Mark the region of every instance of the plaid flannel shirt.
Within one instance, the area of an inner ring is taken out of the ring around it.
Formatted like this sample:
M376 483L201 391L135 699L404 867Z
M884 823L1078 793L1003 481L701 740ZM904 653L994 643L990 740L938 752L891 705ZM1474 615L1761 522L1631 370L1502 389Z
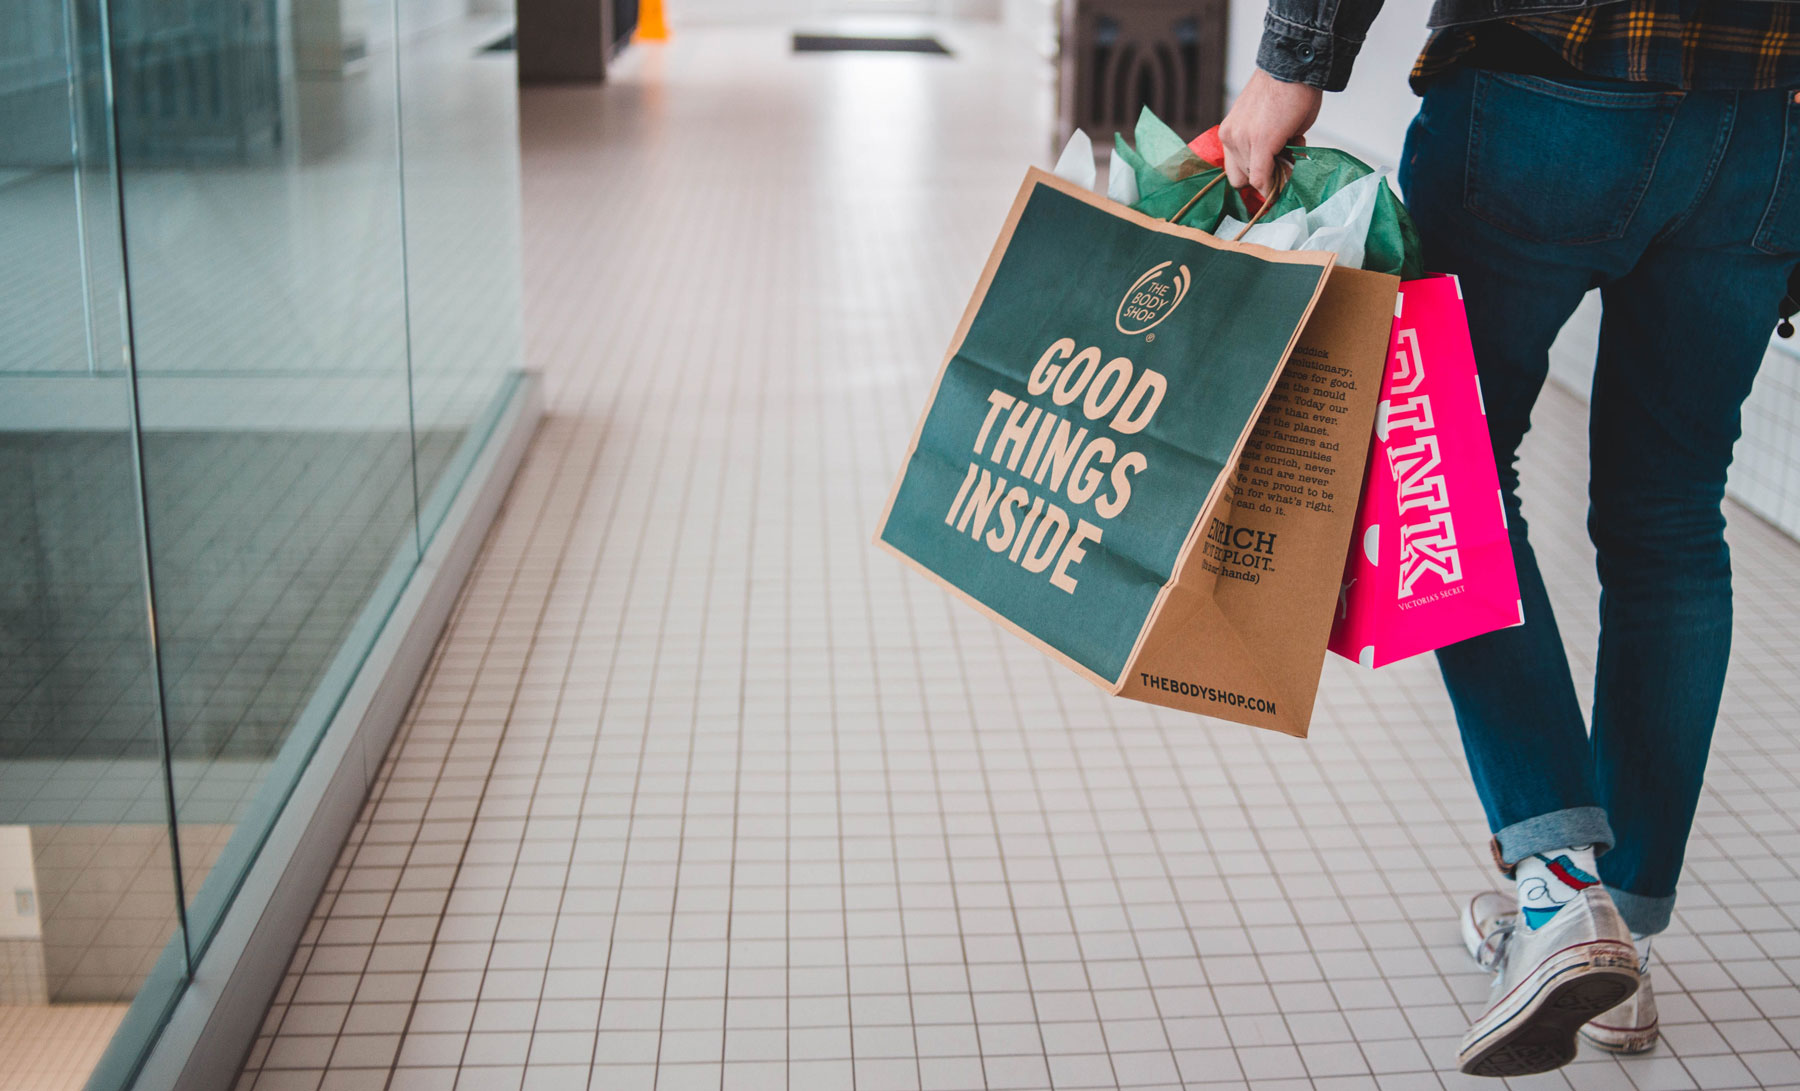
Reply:
M1614 3L1556 13L1514 17L1507 21L1544 44L1563 62L1587 77L1656 84L1684 89L1743 90L1800 86L1800 3L1739 3L1732 0L1620 0ZM1411 83L1417 91L1455 65L1475 48L1477 24L1434 30L1413 69Z

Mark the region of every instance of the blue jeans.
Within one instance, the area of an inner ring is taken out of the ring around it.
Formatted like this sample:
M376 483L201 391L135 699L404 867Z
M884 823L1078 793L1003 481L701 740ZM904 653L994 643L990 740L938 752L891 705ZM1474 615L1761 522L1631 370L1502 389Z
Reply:
M1652 934L1667 926L1723 689L1732 626L1731 575L1721 504L1741 410L1770 338L1789 271L1800 261L1800 108L1792 91L1675 92L1462 70L1431 86L1408 133L1400 178L1423 241L1426 267L1461 277L1518 570L1526 623L1444 649L1438 655L1478 790L1504 865L1549 848L1595 843L1602 877L1633 931ZM1549 345L1586 292L1599 287L1604 309L1591 401L1588 530L1598 555L1601 629L1591 738L1519 503L1517 451L1547 372Z

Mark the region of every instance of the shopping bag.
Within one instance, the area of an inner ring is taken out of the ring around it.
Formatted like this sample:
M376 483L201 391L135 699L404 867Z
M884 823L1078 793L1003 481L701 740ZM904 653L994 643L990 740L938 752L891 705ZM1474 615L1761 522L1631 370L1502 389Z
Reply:
M880 521L876 542L1111 693L1303 736L1309 724L1373 420L1397 278L1335 267L1331 254L1277 251L1222 240L1139 213L1036 169L1025 180L951 344Z
M1449 275L1401 283L1373 443L1330 645L1333 652L1375 668L1490 631L1523 623L1523 609L1459 282Z

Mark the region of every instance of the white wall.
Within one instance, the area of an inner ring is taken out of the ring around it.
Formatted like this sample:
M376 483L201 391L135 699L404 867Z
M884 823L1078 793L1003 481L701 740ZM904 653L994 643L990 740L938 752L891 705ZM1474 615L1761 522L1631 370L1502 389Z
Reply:
M810 15L813 7L811 0L665 0L664 9L666 19L674 29L684 24L780 21Z
M684 24L772 22L790 24L806 20L845 15L872 15L879 14L918 15L999 21L1006 0L664 0L665 16L673 28Z
M1007 29L1026 43L1040 56L1054 60L1057 52L1059 33L1059 0L1002 0L1001 20Z

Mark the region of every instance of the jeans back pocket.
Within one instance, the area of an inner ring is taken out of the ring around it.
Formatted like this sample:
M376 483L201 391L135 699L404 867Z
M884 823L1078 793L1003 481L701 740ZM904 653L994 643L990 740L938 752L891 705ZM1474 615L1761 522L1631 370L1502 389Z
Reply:
M1475 80L1463 200L1468 211L1513 234L1538 243L1581 244L1616 240L1625 234L1649 184L1683 95L1676 91L1621 91L1536 77L1482 71Z
M1787 98L1780 160L1772 195L1758 226L1752 245L1758 250L1773 255L1800 254L1800 104L1795 95L1783 94Z

